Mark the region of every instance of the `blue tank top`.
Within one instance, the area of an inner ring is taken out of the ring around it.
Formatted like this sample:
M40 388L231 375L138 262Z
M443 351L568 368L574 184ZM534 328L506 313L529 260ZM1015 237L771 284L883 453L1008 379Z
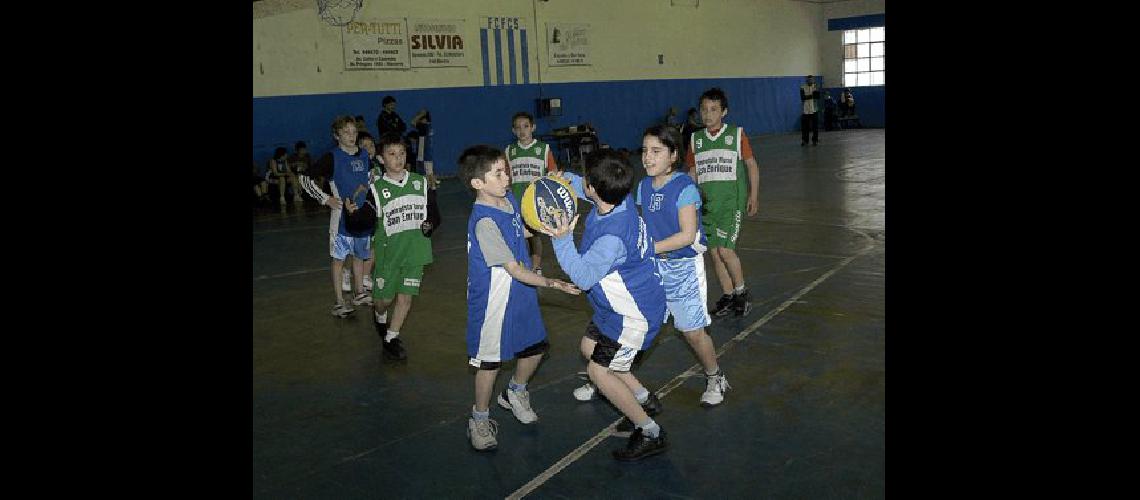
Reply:
M366 150L359 148L356 155L350 155L338 146L333 148L333 173L330 184L332 191L331 195L340 199L351 198L357 206L361 206L369 197L368 184L368 176L370 164L370 159ZM338 226L338 232L343 235L349 235L345 226L345 216L346 212L342 212ZM354 194L358 186L364 186L365 190Z
M593 322L603 334L625 346L644 350L650 346L664 319L666 308L666 299L661 277L657 273L656 265L652 260L654 243L635 207L632 197L627 195L626 199L606 217L598 217L596 206L588 215L579 248L582 255L603 235L613 235L620 239L627 255L624 262L613 267L610 272L589 290L588 298L594 309Z
M686 174L677 173L659 189L653 187L653 177L646 176L639 185L639 200L642 207L642 213L650 235L654 241L661 241L681 231L679 222L677 202L683 190L688 186L696 187L696 183ZM707 239L703 230L700 206L697 208L697 231L695 240L692 244L665 253L664 257L669 259L694 257L707 249Z
M519 203L508 189L507 198L515 209L513 214L479 203L474 204L467 228L468 272L467 303L467 338L470 351L473 344L477 346L485 328L501 328L502 346L506 351L500 353L500 359L510 359L513 355L535 343L536 333L545 339L546 331L541 316L535 288L512 278L503 266L488 267L476 235L476 224L480 219L489 218L496 224L513 256L521 265L529 269L531 265L529 251L524 234ZM500 292L505 288L509 289L507 294ZM474 357L474 351L468 355Z

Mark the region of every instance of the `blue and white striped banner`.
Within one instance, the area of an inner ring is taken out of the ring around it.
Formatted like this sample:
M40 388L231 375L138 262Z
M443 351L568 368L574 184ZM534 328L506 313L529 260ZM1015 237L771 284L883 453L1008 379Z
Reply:
M484 86L512 85L521 83L530 84L527 30L518 27L517 19L514 23L504 23L497 27L480 29L480 44L482 57L483 79ZM493 21L497 18L489 18L488 26L494 26L500 24Z

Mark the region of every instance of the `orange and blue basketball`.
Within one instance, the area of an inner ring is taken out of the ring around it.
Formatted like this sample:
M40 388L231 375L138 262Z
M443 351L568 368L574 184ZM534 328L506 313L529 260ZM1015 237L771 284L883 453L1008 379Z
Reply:
M527 225L536 230L541 228L544 221L547 226L556 227L564 214L568 214L572 217L576 212L577 199L572 187L569 182L559 177L541 177L527 186L520 201L522 216Z

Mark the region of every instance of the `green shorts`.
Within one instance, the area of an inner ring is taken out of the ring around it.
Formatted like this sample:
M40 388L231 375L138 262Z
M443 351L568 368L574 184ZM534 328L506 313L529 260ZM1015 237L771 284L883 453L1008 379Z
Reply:
M702 215L702 226L706 236L709 248L719 247L734 249L740 232L743 213L743 207L731 206L723 206L710 209L709 213Z
M373 300L392 300L397 293L412 296L418 295L424 266L420 265L414 266L387 266L379 264L374 267L373 275L374 281L372 292Z

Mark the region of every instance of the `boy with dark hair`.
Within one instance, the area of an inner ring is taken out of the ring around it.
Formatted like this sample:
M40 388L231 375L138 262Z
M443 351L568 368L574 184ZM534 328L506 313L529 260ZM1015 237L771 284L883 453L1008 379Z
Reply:
M489 406L495 380L502 362L518 358L516 372L497 399L498 405L510 410L521 423L530 424L538 419L531 407L526 385L548 347L545 328L541 316L535 286L552 287L571 294L578 294L582 291L567 282L543 277L531 271L525 237L530 234L522 220L519 202L510 191L506 159L503 152L490 146L480 145L466 148L459 160L459 178L476 196L467 228L468 256L467 326L466 339L469 364L475 368L475 403L468 424L468 436L474 449L482 451L496 448L497 423L489 417Z
M579 347L588 359L587 372L593 385L635 425L626 447L613 452L614 458L624 461L635 461L667 450L665 432L650 416L660 411L660 402L629 372L635 358L650 346L665 317L666 298L662 283L652 259L654 243L630 196L633 185L633 173L615 150L598 150L586 156L584 178L569 172L561 174L570 180L577 195L592 202L593 206L587 217L579 251L571 235L579 217L568 213L556 229L546 225L541 231L551 236L558 261L575 285L587 292L594 313Z
M389 359L404 360L408 356L399 337L399 331L412 305L412 297L418 295L424 267L433 261L430 237L434 228L428 217L427 183L423 176L406 170L406 149L401 137L395 134L387 134L380 138L379 151L384 160L384 173L371 183L371 194L377 219L374 236L374 283L373 290L374 326L383 343L383 355ZM390 323L387 309L394 304Z
M711 88L702 94L699 102L701 116L706 128L696 132L690 138L690 146L686 156L690 176L697 182L707 202L702 224L723 295L715 304L713 313L718 316L727 315L731 309L738 316L747 315L751 308L751 295L745 284L741 262L735 251L744 213L752 217L758 212L759 170L743 127L725 124L723 120L729 109L727 96L720 88Z
M511 188L517 200L521 200L523 193L528 185L545 174L557 172L557 165L549 145L532 137L536 128L533 116L521 110L512 116L512 131L518 139L516 143L507 145L504 149L509 166L509 173L511 180ZM529 238L528 243L535 272L541 275L542 245L540 238Z

